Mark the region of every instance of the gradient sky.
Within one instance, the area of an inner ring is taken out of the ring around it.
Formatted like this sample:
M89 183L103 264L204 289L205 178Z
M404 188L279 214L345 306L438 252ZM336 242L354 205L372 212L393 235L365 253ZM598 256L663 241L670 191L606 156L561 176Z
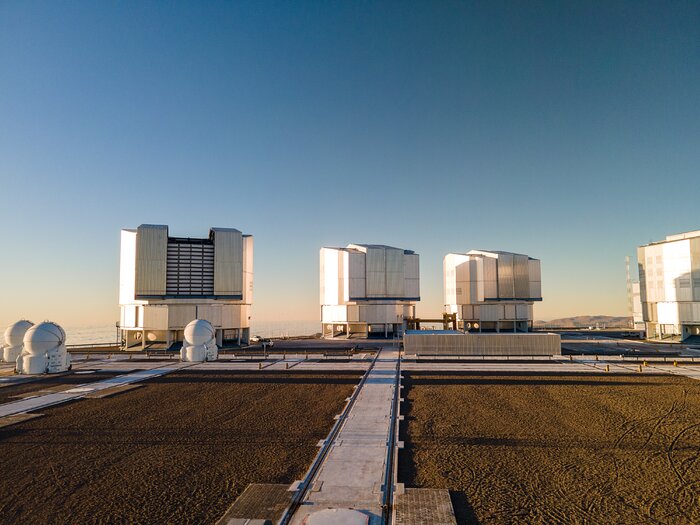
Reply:
M168 224L174 236L205 236L210 226L235 227L255 236L255 320L297 320L318 318L318 248L352 242L383 243L416 250L421 256L421 315L437 315L442 309L442 258L446 252L502 248L542 259L544 302L535 307L538 320L580 314L626 314L624 257L641 244L681 231L700 229L700 2L687 2L263 2L39 2L7 0L0 5L0 326L22 317L54 320L68 326L93 325L117 321L119 229L146 223Z

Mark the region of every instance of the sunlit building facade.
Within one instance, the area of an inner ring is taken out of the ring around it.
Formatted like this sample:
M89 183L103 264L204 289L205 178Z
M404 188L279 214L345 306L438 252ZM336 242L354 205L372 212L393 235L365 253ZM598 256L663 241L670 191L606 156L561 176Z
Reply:
M700 230L667 236L665 240L651 243L638 248L638 262L642 311L647 337L660 339L673 338L684 340L692 336L700 336Z
M534 314L533 309L534 302L542 301L540 260L524 255L501 251L472 250L466 253L450 253L445 256L443 262L445 313L457 315L458 329L473 332L491 331L528 332L532 327Z
M383 245L351 244L344 248L326 247L320 249L320 295L322 330L324 337L349 336L354 334L366 337L371 335L396 336L402 334L404 319L415 316L415 303L420 300L419 267L419 255L412 251Z
M253 237L231 228L211 228L207 237L199 238L171 237L165 225L142 225L135 229L121 230L120 282L119 300L121 309L120 326L123 341L127 348L145 348L152 345L169 345L183 340L183 332L188 323L196 319L208 320L216 331L216 343L220 346L226 341L239 344L248 342L250 334L250 310L253 298Z

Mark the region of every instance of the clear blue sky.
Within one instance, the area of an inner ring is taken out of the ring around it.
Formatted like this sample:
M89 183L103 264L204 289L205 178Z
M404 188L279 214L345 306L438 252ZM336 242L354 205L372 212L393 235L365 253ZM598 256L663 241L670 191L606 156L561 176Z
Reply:
M255 319L315 319L318 315L318 248L326 243L377 242L413 249L421 254L422 315L439 313L442 302L442 256L475 248L512 250L542 259L544 301L535 314L543 319L576 314L626 314L624 255L634 253L636 246L675 232L700 228L700 4L696 2L254 2L1 2L0 12L0 322L3 326L19 317L51 318L66 325L98 324L117 320L119 229L145 223L169 224L174 235L204 236L210 226L236 227L255 236Z

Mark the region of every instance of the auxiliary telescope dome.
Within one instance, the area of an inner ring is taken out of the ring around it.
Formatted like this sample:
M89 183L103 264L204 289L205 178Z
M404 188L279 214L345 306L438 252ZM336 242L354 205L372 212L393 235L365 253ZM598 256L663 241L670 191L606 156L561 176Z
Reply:
M184 329L184 337L186 341L193 345L203 345L215 338L215 331L212 325L209 321L202 319L197 319L190 322Z
M66 336L64 330L58 325L52 322L45 321L32 327L25 333L23 341L26 353L32 355L36 355L65 344Z
M33 325L32 321L24 320L20 320L8 326L4 333L4 340L6 345L14 347L22 344L25 334Z

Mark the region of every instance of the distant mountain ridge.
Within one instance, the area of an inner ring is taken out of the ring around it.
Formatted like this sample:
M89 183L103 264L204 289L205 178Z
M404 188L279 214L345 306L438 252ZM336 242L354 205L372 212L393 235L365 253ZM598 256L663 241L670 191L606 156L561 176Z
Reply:
M631 325L632 318L627 316L590 315L589 315L578 316L554 319L549 321L543 321L539 320L534 322L534 326L550 326L573 327L604 326L610 328L627 328Z

